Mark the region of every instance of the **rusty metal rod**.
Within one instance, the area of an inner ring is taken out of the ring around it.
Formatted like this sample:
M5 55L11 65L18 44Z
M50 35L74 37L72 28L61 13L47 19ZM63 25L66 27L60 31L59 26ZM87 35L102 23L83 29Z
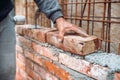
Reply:
M89 2L88 7L88 15L87 19L89 19L90 19L90 15L91 3L90 5L91 0L88 0L88 4ZM87 34L89 34L89 24L90 24L89 20L87 22Z
M76 18L78 14L78 4L76 4L76 10L75 13L76 11L75 16ZM75 19L75 24L77 24L77 21ZM78 0L75 1L78 2Z
M111 21L111 3L108 3L108 20ZM111 24L112 23L108 23L108 40L112 39L110 37ZM110 42L108 42L108 53L110 53ZM112 0L108 0L110 1Z
M92 17L97 18L102 18L103 20L103 16L92 16L91 14L90 18L94 18ZM120 19L120 17L113 17L111 16L112 19ZM82 17L78 15L79 16L75 16L75 18L78 17ZM85 18L86 17L87 19L87 16L82 16ZM108 18L106 15L105 18Z
M81 17L82 19L85 11L86 5L86 3L85 3L81 13ZM79 26L83 27L82 26L82 20L80 20ZM89 0L84 1L87 2Z
M103 21L102 24L102 29L101 34L101 38L104 39L104 37L105 33L104 35L105 29L105 22ZM106 10L106 3L104 3L103 14L103 19L104 21L105 20ZM102 50L102 40L101 43L100 47ZM105 0L105 1L106 1L107 0ZM106 46L105 45L105 47L106 47Z
M80 20L86 21L90 20L88 21L100 22L113 23L120 24L120 22L116 21L103 20L95 20L82 18L81 18L76 17L78 18L74 17L63 16L67 19L71 19Z
M95 4L93 3L98 4L102 3L100 4L105 3L120 3L120 1L104 1L100 2L88 2L90 3L84 2L80 2L76 3L76 2L71 3L73 2L63 3L66 4L90 4L88 3Z
M93 10L92 18L94 21L95 15L95 3L93 5L93 9L92 12ZM94 33L94 22L93 20L92 23L92 36ZM96 1L94 0L92 1L94 2ZM91 16L90 17L91 19Z
M73 4L71 4L71 16L72 18L73 8ZM71 24L73 20L74 19L71 19ZM73 3L73 0L70 1Z

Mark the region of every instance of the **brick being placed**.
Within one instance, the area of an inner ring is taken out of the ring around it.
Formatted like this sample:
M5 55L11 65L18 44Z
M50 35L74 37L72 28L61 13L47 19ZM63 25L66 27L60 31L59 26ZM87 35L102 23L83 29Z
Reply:
M82 55L86 55L96 51L99 49L99 41L97 37L93 36L83 37L76 35L68 35L64 36L64 38L63 42L59 42L58 33L59 32L56 31L52 32L48 32L47 35L47 42L61 49L75 54Z
M36 29L32 28L34 29L31 28L31 29L28 27L29 28L19 27L17 29L18 34L30 37L31 38L35 39L41 42L46 42L55 46L66 51L68 51L72 53L82 55L86 55L96 51L99 49L99 41L97 37L93 36L83 37L76 35L68 35L64 36L64 38L63 42L60 42L58 38L59 34L58 36L58 31L54 31L57 29L53 29L47 28L49 29L45 28Z
M30 29L29 27L27 28L21 27L23 28L19 27L17 28L18 34L19 34L30 37L31 38L36 39L38 41L42 42L46 42L55 46L65 51L67 51L75 54L82 55L86 55L96 51L99 49L99 41L97 37L93 36L84 37L76 35L76 34L74 35L68 34L64 36L63 42L60 42L58 36L59 38L58 32L55 28L53 29L49 28L45 28L33 29L35 28ZM23 30L21 31L18 30Z

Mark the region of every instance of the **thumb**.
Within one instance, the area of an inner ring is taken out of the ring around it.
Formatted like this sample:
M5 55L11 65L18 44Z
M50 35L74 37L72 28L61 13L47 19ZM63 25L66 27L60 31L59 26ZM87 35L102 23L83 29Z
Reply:
M63 31L59 31L59 33L58 38L59 42L63 42L65 32Z

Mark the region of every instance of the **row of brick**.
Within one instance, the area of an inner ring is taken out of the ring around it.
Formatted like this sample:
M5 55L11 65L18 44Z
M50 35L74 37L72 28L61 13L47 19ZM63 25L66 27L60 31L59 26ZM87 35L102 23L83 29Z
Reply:
M68 51L72 53L82 55L86 55L96 51L99 49L99 41L97 37L93 36L83 37L79 36L76 34L72 35L74 34L66 34L64 37L64 38L63 42L60 42L58 38L58 32L54 27L53 29L49 28L41 28L37 29L31 28L28 26L27 27L24 25L22 26L17 26L17 30L16 28L17 33L23 36L26 36L41 42L46 42L51 44L57 47L62 49L63 50Z
M53 49L52 49L48 47L41 46L40 44L34 42L23 37L21 37L19 36L18 38L21 44L22 44L28 48L36 52L36 53L40 53L39 54L48 58L52 60L60 63L63 64L68 67L76 71L84 74L93 78L100 80L107 80L108 78L109 73L109 69L108 68L93 64L82 59L78 59L72 56L68 55L64 53L58 52L60 54L56 56L55 54L54 56L54 52ZM32 60L34 59L32 58L31 58L33 54L25 53L25 55L26 55ZM41 62L37 63L40 64L41 64ZM38 55L37 57L39 57ZM117 80L116 78L115 80ZM116 74L115 75L116 77Z
M63 80L71 80L71 78L68 72L67 72L58 66L52 63L52 62L42 58L41 56L34 54L28 51L24 51L23 53L18 53L22 48L21 49L18 45L17 47L17 60L18 68L23 70L24 71L34 80L42 80L40 79L45 80L50 80L48 79L53 80L60 80L58 79ZM37 75L39 76L36 76ZM39 77L41 78L38 78Z

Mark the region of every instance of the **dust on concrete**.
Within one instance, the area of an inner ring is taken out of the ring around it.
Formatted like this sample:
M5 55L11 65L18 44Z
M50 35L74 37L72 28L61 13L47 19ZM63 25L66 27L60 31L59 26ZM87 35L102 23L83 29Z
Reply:
M85 56L85 59L90 62L96 64L106 67L110 68L110 72L120 72L120 56L115 54L116 53L106 53L99 51L98 52Z

